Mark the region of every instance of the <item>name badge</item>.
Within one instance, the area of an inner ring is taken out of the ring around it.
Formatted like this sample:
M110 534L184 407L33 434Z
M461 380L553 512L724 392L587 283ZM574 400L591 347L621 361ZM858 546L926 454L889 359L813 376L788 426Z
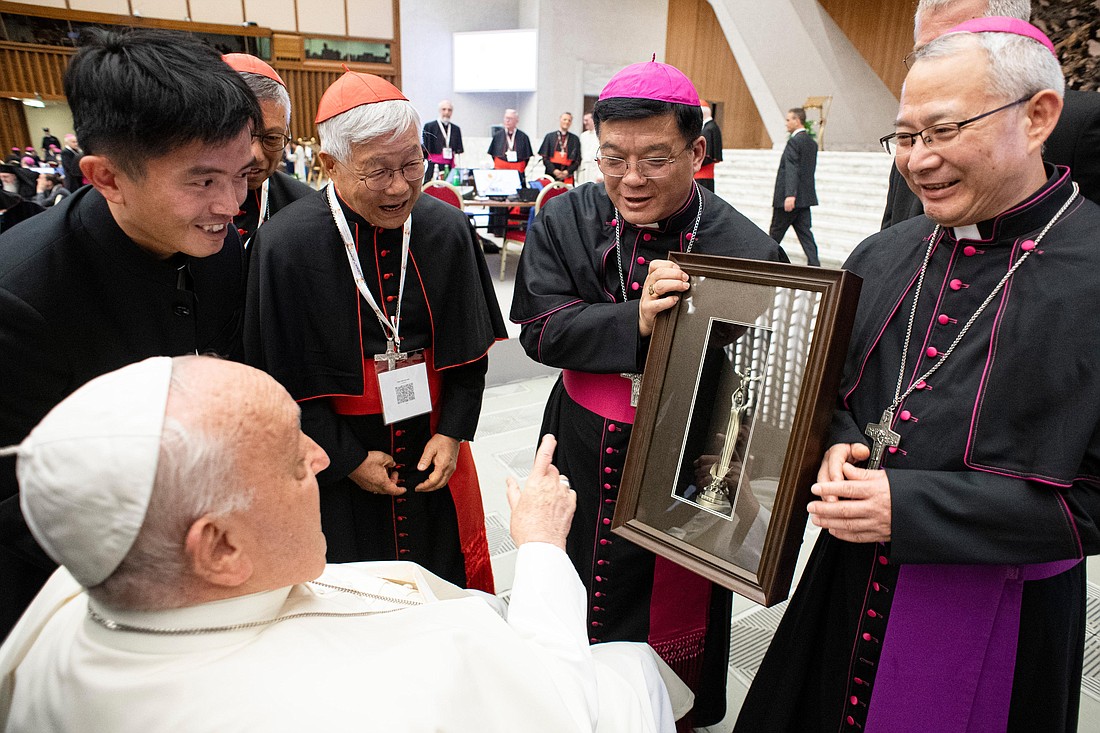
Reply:
M516 151L512 150L510 151L506 151L506 161L514 163L518 161L518 156Z
M376 369L383 410L384 421L387 425L416 416L431 412L432 404L428 382L427 368L421 354L407 361L404 366L388 371L383 364Z
M448 147L444 147L442 150L442 157L445 159L453 159L453 153L452 148Z

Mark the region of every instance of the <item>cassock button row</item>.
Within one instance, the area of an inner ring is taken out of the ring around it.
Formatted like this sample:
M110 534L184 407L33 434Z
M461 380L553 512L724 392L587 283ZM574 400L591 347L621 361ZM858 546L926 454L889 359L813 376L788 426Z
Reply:
M644 257L640 256L636 259L638 265L645 265L646 261Z
M405 431L401 429L396 429L394 432L395 436L400 437L404 435Z
M610 432L614 432L619 429L618 428L616 424L613 423L609 424L607 430Z
M382 249L379 253L380 257L385 257L389 254L388 250Z
M601 576L595 576L594 578L596 582L603 582L603 577Z
M909 421L912 417L912 413L908 410L904 410L899 413L899 418L903 421Z
M1021 249L1026 252L1029 252L1035 248L1036 244L1033 240L1027 240L1021 244Z
M607 539L599 539L599 544L604 546L613 544L611 540Z
M392 277L392 273L385 273L383 274L383 278L384 280L388 280Z
M608 483L604 483L603 488L606 490L610 490L612 487L612 485Z
M395 300L396 296L391 295L386 297L386 302L392 302Z
M885 565L889 562L887 557L881 554L878 558L878 562L883 565Z
M957 279L952 279L949 283L950 288L955 291L962 289L968 288L969 286L959 279L955 278Z
M590 637L590 643L593 644L599 643L599 639L594 637Z
M648 242L652 239L652 235L648 232L643 234L643 240Z
M411 551L408 549L399 549L399 554L407 554Z
M609 525L610 524L612 520L609 518L606 518L606 517L602 519L602 523L605 525Z
M607 474L608 474L612 473L613 469L610 467L605 467L604 469L604 473Z
M631 289L635 291L639 290L641 286L638 282L634 282L632 283L631 284Z
M605 453L609 454L609 455L614 453L618 451L616 451L611 447L607 447L609 448L606 448Z
M922 390L929 389L929 386L926 381L922 380L914 384L914 388L918 390Z
M611 498L608 498L604 500L605 505L606 504L614 504L615 500Z
M926 350L926 356L929 358L935 358L939 355L939 351L934 347L929 346Z
M957 323L957 320L950 317L946 314L940 314L937 318L938 323L941 325L947 325L950 323Z
M980 252L972 245L964 246L963 253L965 257L971 257Z

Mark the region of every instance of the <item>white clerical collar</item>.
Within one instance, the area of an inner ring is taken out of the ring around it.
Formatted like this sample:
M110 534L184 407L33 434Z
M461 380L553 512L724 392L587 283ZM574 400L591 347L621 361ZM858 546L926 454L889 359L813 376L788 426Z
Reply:
M982 238L978 228L976 224L953 227L953 233L956 240L957 241L965 239L972 240L981 240Z
M798 134L798 133L805 132L805 128L803 127L798 127L789 135L792 137Z
M156 611L133 611L108 608L89 598L88 605L94 611L117 622L139 627L184 629L231 625L272 618L278 615L294 586L182 608ZM166 636L108 630L86 617L83 627L89 638L112 648L139 653L172 653L182 649L195 650L218 648L238 643L263 632L267 626L210 634Z

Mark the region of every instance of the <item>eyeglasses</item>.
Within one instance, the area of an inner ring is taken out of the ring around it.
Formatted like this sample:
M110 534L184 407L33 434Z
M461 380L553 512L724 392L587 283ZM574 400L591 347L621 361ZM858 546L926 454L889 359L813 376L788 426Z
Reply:
M269 133L263 134L253 133L251 137L260 139L261 144L264 149L270 152L278 152L283 150L290 141L290 136L283 133Z
M625 177L632 166L641 178L652 179L666 177L670 174L672 164L678 159L679 155L666 158L647 158L631 163L622 158L607 156L603 156L598 153L596 160L598 167L605 176L617 178ZM687 146L684 151L690 150L692 146Z
M368 189L375 191L383 191L390 187L396 173L400 172L402 177L408 182L418 182L423 179L426 169L426 161L423 158L407 163L399 168L380 168L364 175L359 175L349 167L338 161L336 162L358 178Z
M1028 101L1032 95L1028 95L1017 100L963 121L938 123L925 128L915 133L897 132L880 138L880 143L887 153L896 154L910 151L915 144L916 139L921 139L930 150L945 146L953 142L958 136L962 128L984 118Z

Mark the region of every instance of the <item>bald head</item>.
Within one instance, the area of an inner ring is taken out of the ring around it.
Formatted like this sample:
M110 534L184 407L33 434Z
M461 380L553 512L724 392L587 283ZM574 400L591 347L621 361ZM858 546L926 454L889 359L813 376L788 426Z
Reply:
M299 408L283 388L265 373L240 364L208 357L187 356L174 359L155 481L145 519L129 553L109 579L88 591L100 602L115 608L152 609L180 607L277 588L314 578L323 570L325 546L321 532L315 475L329 463L323 451L299 430Z

